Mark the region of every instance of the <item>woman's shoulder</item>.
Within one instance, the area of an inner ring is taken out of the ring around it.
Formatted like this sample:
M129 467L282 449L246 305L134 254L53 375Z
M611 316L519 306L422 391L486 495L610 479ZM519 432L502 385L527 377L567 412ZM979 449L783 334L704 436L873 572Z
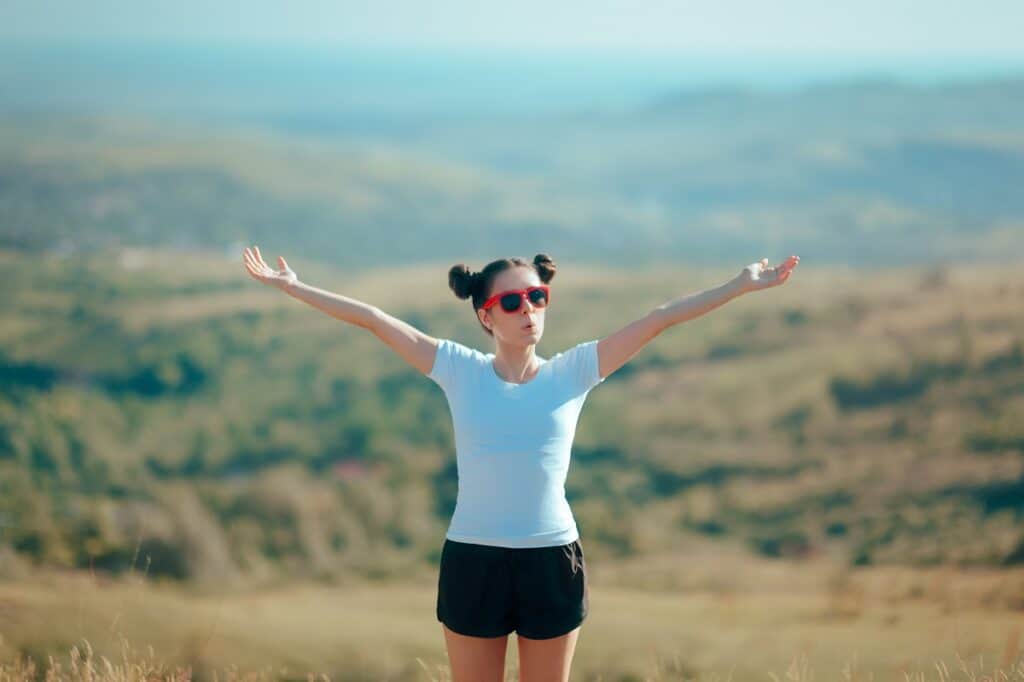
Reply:
M450 338L439 338L438 353L442 352L455 358L480 362L485 362L489 356L476 348Z
M477 349L450 338L440 338L438 341L434 364L428 376L446 390L457 385L471 374L480 370L488 361L487 356Z
M578 393L586 393L605 379L599 375L599 366L597 349L598 339L590 339L580 342L553 355L548 361L552 366L552 370L561 382L568 384Z

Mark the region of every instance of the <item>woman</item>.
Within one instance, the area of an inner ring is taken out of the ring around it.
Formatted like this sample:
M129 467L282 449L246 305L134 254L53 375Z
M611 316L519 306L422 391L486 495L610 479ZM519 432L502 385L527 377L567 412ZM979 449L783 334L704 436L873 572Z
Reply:
M470 298L480 326L495 341L495 351L486 354L447 338L436 339L371 305L301 283L282 257L278 258L279 271L269 268L256 247L244 251L243 259L249 274L339 319L366 328L444 390L454 423L458 481L457 501L441 553L436 614L445 636L454 682L503 681L508 634L517 631L521 680L567 680L580 626L589 607L585 558L574 519L563 492L579 412L589 391L636 354L649 341L669 327L704 314L738 295L783 284L800 259L792 255L779 266L767 268L767 258L746 267L728 283L668 302L603 339L582 342L547 359L536 355L536 345L543 334L556 264L542 253L529 262L519 258L497 259L475 274L459 263L448 272L449 286L460 299Z

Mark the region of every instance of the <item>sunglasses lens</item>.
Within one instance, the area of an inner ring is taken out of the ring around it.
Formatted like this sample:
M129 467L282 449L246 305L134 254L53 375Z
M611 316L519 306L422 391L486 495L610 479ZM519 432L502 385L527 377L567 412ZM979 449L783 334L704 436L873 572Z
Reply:
M522 300L521 295L516 293L510 293L503 296L498 299L503 310L510 313L519 310ZM531 304L537 307L545 307L548 303L546 293L541 289L533 289L528 294Z
M520 307L521 297L519 294L508 294L500 298L500 303L503 309L507 312L514 312Z

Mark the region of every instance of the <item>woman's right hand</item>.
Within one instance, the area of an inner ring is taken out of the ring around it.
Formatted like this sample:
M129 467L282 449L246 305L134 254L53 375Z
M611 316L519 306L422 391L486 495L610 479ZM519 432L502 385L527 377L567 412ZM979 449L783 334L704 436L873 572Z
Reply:
M245 248L243 254L243 260L247 270L252 277L266 284L285 290L297 282L297 275L287 264L283 257L278 256L278 263L281 270L273 270L264 262L258 248L255 246L251 248Z

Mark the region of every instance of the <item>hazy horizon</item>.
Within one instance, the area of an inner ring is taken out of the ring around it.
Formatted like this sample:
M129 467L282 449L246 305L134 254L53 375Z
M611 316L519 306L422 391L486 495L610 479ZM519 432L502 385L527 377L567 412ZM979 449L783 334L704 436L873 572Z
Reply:
M1024 60L933 56L897 57L777 55L693 51L687 54L623 53L605 50L561 52L456 46L414 47L298 45L220 42L93 40L49 41L0 41L0 87L4 92L0 113L98 112L183 114L211 119L314 113L319 116L375 117L376 124L408 116L542 115L602 111L628 111L678 91L708 88L741 88L766 91L784 91L840 81L895 81L926 87L956 81L1024 76Z
M990 0L965 8L961 3L938 1L923 7L919 3L867 0L854 3L817 3L806 0L781 0L770 5L743 0L701 0L636 4L615 0L594 3L571 0L553 5L535 0L528 0L512 5L483 5L465 0L438 0L427 5L409 0L391 0L373 3L305 1L283 5L259 0L246 4L244 13L231 6L189 0L137 3L120 0L100 0L86 4L57 0L9 0L0 10L0 39L128 39L145 41L182 40L256 42L270 40L306 44L381 45L393 50L403 46L482 46L530 50L557 49L572 52L589 49L677 52L713 50L835 54L999 54L1020 59L1024 54L1017 27L1024 24L1024 6L1014 1Z

